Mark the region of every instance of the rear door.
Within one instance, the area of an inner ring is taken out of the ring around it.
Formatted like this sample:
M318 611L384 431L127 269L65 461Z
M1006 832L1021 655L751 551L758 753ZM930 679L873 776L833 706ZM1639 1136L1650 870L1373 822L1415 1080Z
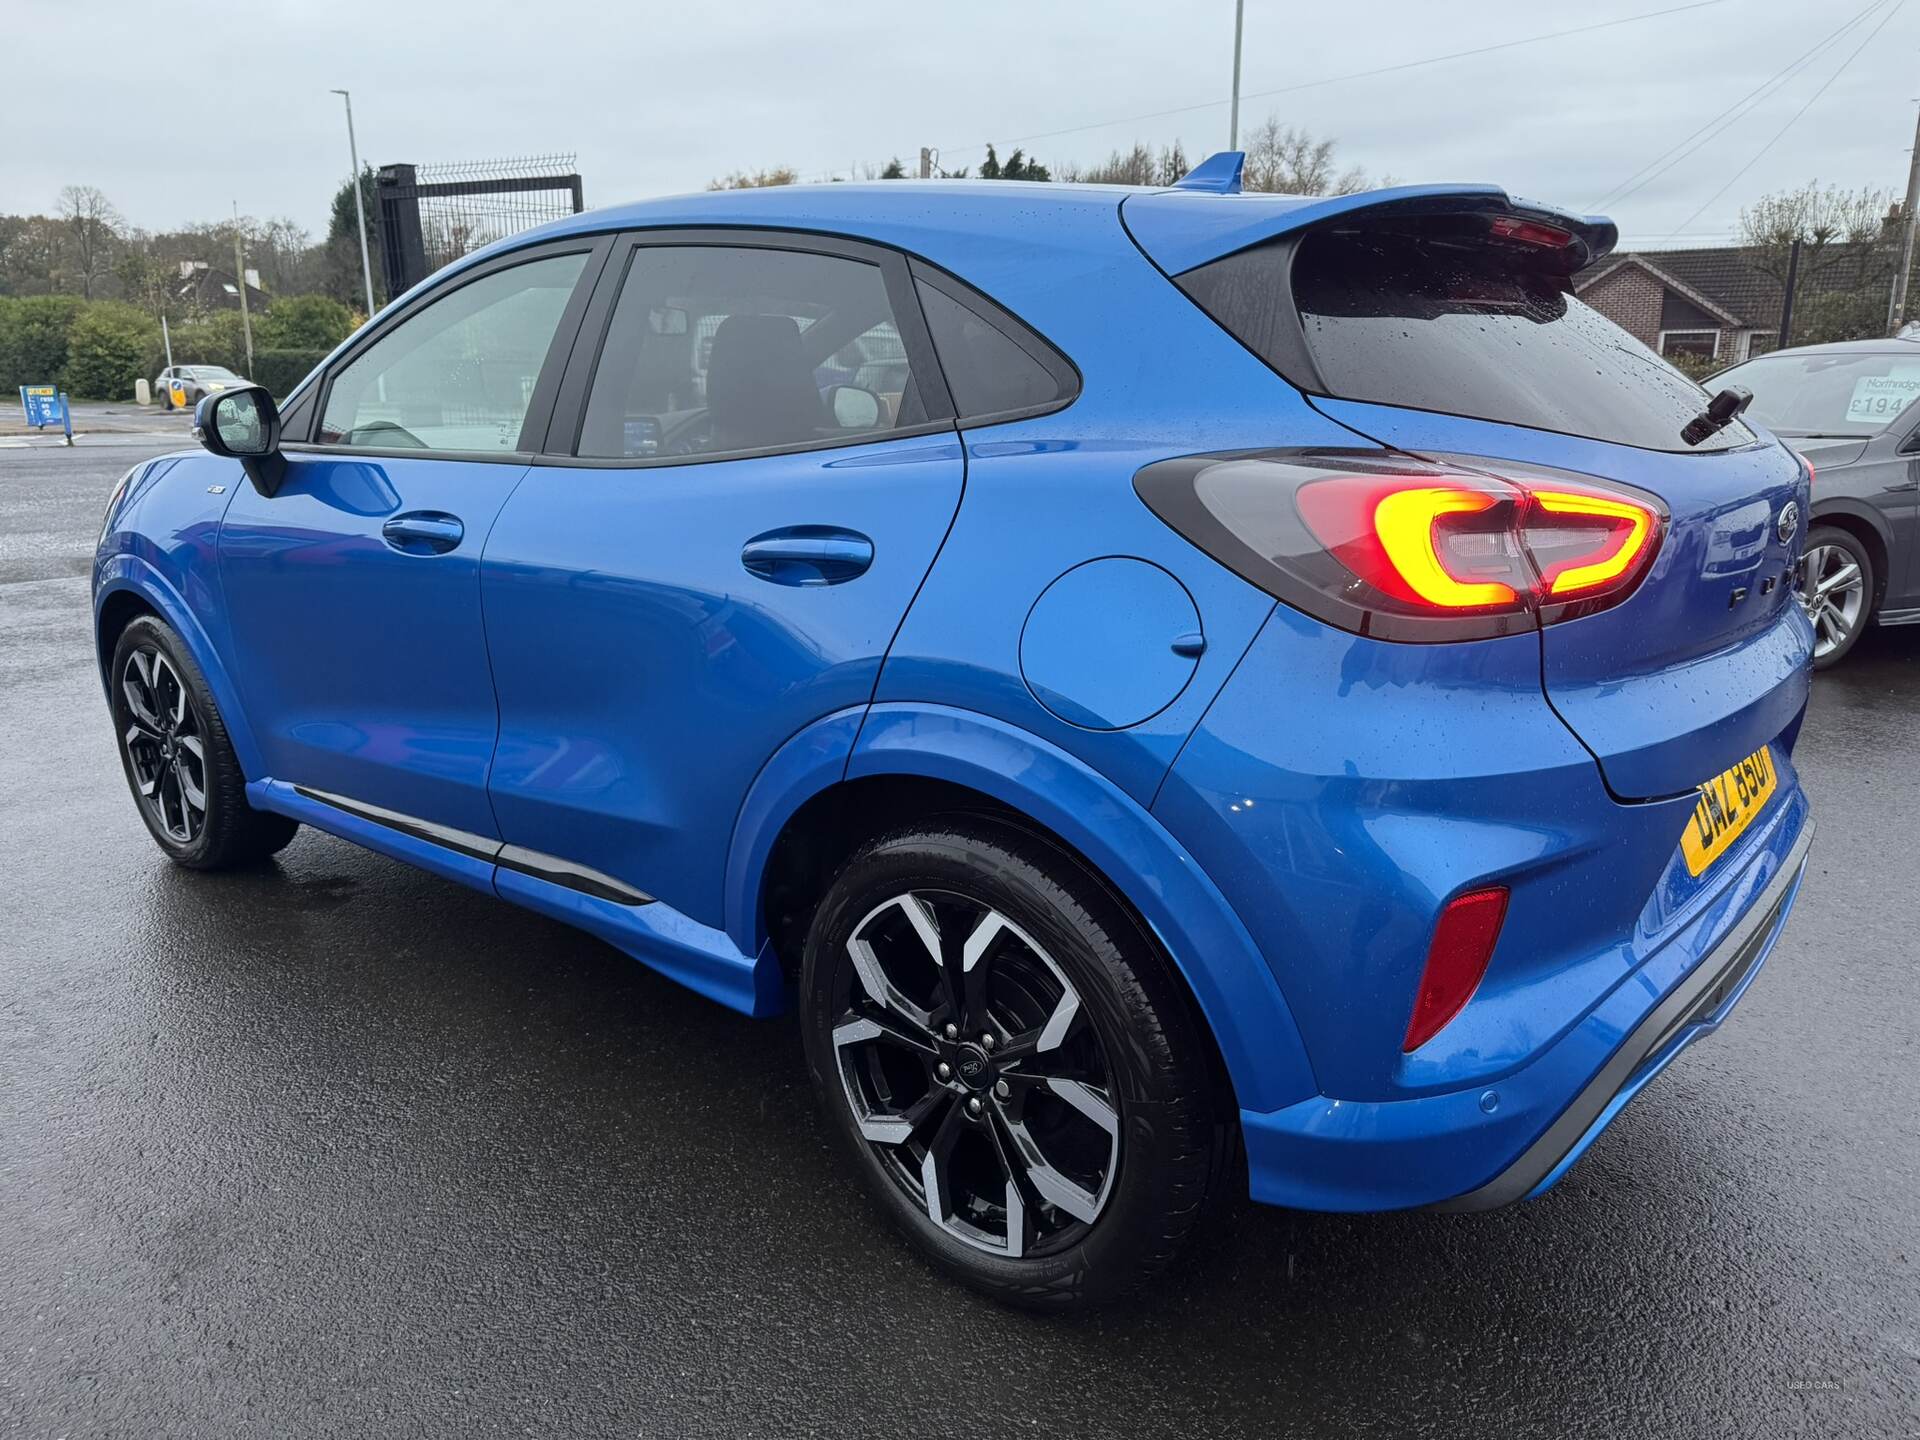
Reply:
M1344 217L1267 241L1176 277L1192 298L1311 396L1326 414L1372 440L1409 452L1497 471L1502 464L1541 467L1623 484L1658 497L1669 516L1653 567L1628 599L1603 611L1541 628L1543 685L1549 702L1598 759L1611 790L1625 799L1682 794L1766 744L1791 724L1806 701L1810 629L1791 597L1790 571L1804 537L1809 499L1803 470L1788 451L1737 422L1688 442L1681 434L1708 401L1700 389L1572 294L1569 275L1592 255L1578 224L1482 207L1452 213L1433 203Z
M487 547L481 586L502 729L489 793L506 841L633 886L707 925L722 925L722 883L732 829L746 791L771 754L818 718L847 714L827 763L845 754L891 641L958 507L964 469L945 389L934 363L903 258L886 251L820 238L684 231L629 238L607 267L568 372L548 449L503 509Z

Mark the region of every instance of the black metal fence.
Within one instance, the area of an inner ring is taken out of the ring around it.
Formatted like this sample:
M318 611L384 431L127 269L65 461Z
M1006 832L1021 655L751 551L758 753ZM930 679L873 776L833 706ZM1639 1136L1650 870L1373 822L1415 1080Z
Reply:
M583 184L571 153L513 159L427 165L394 164L381 167L376 180L383 275L389 296L397 296L439 268L491 242L584 209Z

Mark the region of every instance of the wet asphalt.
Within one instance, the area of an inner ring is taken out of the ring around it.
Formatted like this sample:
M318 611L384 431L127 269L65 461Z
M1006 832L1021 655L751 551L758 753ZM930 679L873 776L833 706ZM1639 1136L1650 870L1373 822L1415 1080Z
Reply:
M269 869L215 878L174 870L149 842L125 791L91 660L85 575L105 493L124 467L165 444L136 436L69 449L0 449L0 1408L3 1436L598 1435L1920 1435L1920 629L1870 634L1847 666L1819 680L1797 760L1823 826L1791 930L1728 1026L1678 1060L1545 1199L1485 1215L1321 1216L1245 1208L1217 1243L1129 1307L1071 1323L1008 1313L939 1279L890 1235L826 1145L790 1023L743 1021L580 934L308 830Z

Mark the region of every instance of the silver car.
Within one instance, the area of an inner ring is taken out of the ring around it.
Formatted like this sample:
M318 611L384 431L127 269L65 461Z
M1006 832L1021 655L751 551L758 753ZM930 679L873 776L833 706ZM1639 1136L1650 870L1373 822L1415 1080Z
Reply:
M207 394L244 386L250 383L225 367L210 365L176 365L163 370L154 383L154 390L163 409L190 409Z

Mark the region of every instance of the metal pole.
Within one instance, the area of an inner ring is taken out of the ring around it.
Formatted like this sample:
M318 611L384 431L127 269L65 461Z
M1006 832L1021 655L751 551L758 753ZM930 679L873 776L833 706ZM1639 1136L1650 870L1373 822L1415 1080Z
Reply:
M240 224L235 200L234 205L235 221L234 240L237 286L243 323L243 332L246 352L248 376L250 380L255 366L247 292L248 288Z
M174 362L171 349L169 328L164 312L161 317L163 336L163 342L166 358L166 365L169 370L173 368Z
M350 92L344 89L335 89L330 92L342 95L345 103L352 169L352 182L358 225L368 317L372 317L376 309L371 273L367 228L362 190L362 178L352 115Z
M931 178L932 162L932 151L927 147L921 147L919 154L918 178L925 179Z
M1920 117L1917 117L1914 149L1911 156L1908 183L1903 209L1903 239L1899 269L1896 274L1890 300L1888 326L1888 335L1896 334L1905 319L1909 274L1913 263L1916 229L1916 210L1920 208Z
M1235 24L1230 122L1229 150L1238 150L1239 113L1242 59L1242 40L1244 13L1244 0L1236 0Z
M1778 348L1787 349L1791 344L1792 320L1798 269L1802 242L1797 236L1791 243L1788 265L1785 280Z

